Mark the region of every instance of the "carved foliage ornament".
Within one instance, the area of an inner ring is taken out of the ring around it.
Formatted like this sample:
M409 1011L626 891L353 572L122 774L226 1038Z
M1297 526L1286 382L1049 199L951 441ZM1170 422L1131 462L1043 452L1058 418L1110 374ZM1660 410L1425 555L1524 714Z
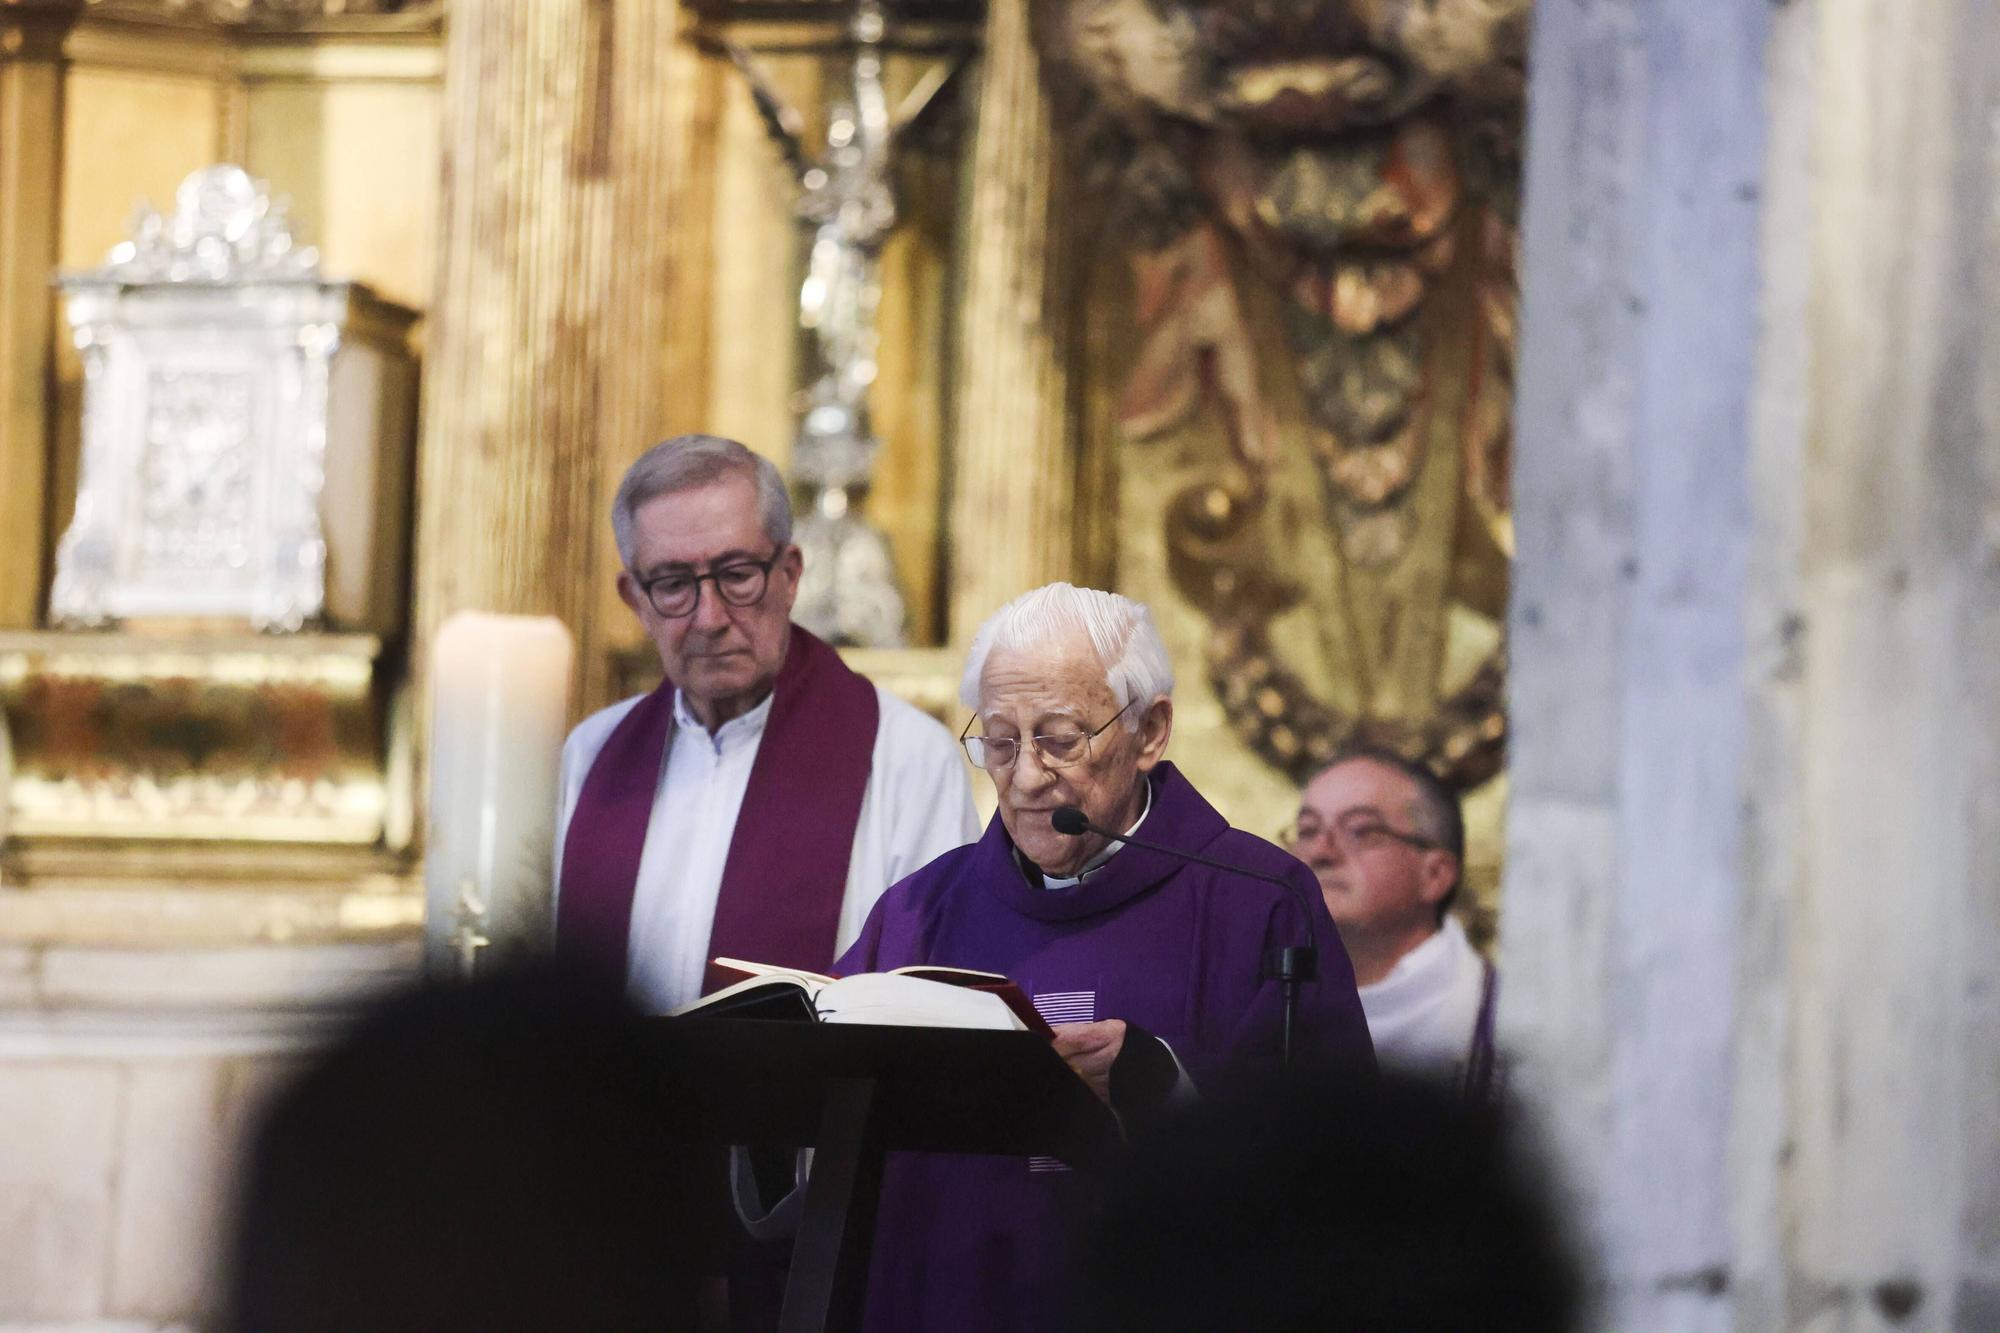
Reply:
M1167 516L1170 572L1178 589L1211 618L1208 670L1234 726L1271 763L1301 779L1343 743L1385 744L1427 760L1460 786L1486 779L1502 764L1504 647L1496 639L1512 537L1507 522L1515 300L1514 224L1527 0L1035 0L1036 33L1048 82L1087 172L1116 210L1106 234L1129 238L1142 340L1119 411L1126 434L1141 445L1182 429L1204 407L1220 414L1230 453L1174 500ZM1348 701L1323 699L1308 680L1328 675L1281 662L1272 623L1294 611L1334 636ZM1289 461L1303 454L1316 481L1307 500L1326 532L1330 566L1318 568L1284 528L1288 510L1273 500ZM1496 627L1476 661L1446 677L1446 639L1466 611ZM1273 404L1258 352L1282 347L1297 405L1283 411ZM1273 308L1279 328L1265 329L1245 310Z

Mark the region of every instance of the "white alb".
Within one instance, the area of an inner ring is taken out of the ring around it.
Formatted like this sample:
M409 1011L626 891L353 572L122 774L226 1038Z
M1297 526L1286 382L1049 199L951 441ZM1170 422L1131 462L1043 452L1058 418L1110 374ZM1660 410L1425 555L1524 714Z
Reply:
M649 824L635 891L628 948L628 986L634 1001L650 1012L663 1013L699 998L724 868L738 815L771 709L771 698L710 734L692 715L677 692L670 752ZM869 781L863 794L837 931L836 954L853 943L874 903L889 886L942 854L977 838L979 829L965 766L953 737L934 719L877 685L880 713ZM638 701L637 696L591 715L571 733L564 747L561 775L561 819L555 854L558 883L568 828L585 778L615 726ZM782 826L767 835L785 837Z

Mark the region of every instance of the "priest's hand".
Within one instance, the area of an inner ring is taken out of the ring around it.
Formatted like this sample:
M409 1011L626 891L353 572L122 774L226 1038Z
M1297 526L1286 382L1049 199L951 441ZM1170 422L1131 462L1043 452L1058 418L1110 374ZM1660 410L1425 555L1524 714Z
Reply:
M1124 1045L1127 1027L1123 1020L1114 1019L1097 1022L1054 1025L1054 1049L1098 1096L1109 1105L1111 1100L1110 1087L1111 1069Z

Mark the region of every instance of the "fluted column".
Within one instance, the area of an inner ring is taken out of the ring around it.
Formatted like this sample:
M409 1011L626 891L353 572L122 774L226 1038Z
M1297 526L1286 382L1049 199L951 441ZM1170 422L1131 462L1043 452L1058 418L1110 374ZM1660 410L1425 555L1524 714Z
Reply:
M49 389L55 304L48 282L57 261L63 102L63 39L81 11L81 0L15 0L0 7L0 628L27 627L36 621L43 582L50 419Z
M592 563L576 565L576 574L589 579L591 654L579 659L582 709L612 702L615 686L610 652L620 641L644 638L613 590L619 560L608 527L608 506L624 471L640 453L666 437L705 426L706 404L686 383L696 377L708 326L709 183L700 177L710 164L700 160L705 63L700 51L679 36L684 14L672 1L612 0L615 5L613 115L607 195L610 290L598 328L599 398L594 426L598 484L588 517L599 535Z
M418 529L417 642L420 668L431 635L444 617L459 609L555 614L578 635L583 693L601 666L601 576L607 568L606 459L637 452L657 428L670 293L669 199L677 177L666 106L676 94L678 6L653 0L472 0L454 8L448 28L441 253L429 327Z
M987 19L974 145L956 404L956 465L952 503L951 638L961 645L991 610L1022 590L1075 574L1079 428L1072 402L1069 250L1064 237L1063 180L1049 107L1039 81L1025 0L992 0Z

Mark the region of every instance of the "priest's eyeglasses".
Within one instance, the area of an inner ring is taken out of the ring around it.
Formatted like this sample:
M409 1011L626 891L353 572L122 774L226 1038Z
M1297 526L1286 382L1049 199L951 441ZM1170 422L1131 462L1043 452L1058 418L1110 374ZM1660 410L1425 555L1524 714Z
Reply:
M1076 731L1032 736L1027 739L1042 767L1046 769L1061 769L1087 761L1090 757L1092 740L1121 718L1137 701L1130 701L1101 726L1090 733ZM959 738L973 764L990 772L1011 767L1019 757L1021 741L1012 738L967 735L974 719L969 719Z
M767 559L760 561L733 561L703 574L674 570L637 583L658 615L669 620L692 615L698 606L702 583L712 582L720 599L730 606L745 607L758 603L766 591L769 574L785 549L782 545Z
M1295 852L1324 837L1332 839L1345 857L1400 844L1420 850L1437 850L1440 844L1423 836L1394 829L1370 812L1357 811L1326 823L1314 816L1303 816L1278 834L1278 841L1286 850Z

